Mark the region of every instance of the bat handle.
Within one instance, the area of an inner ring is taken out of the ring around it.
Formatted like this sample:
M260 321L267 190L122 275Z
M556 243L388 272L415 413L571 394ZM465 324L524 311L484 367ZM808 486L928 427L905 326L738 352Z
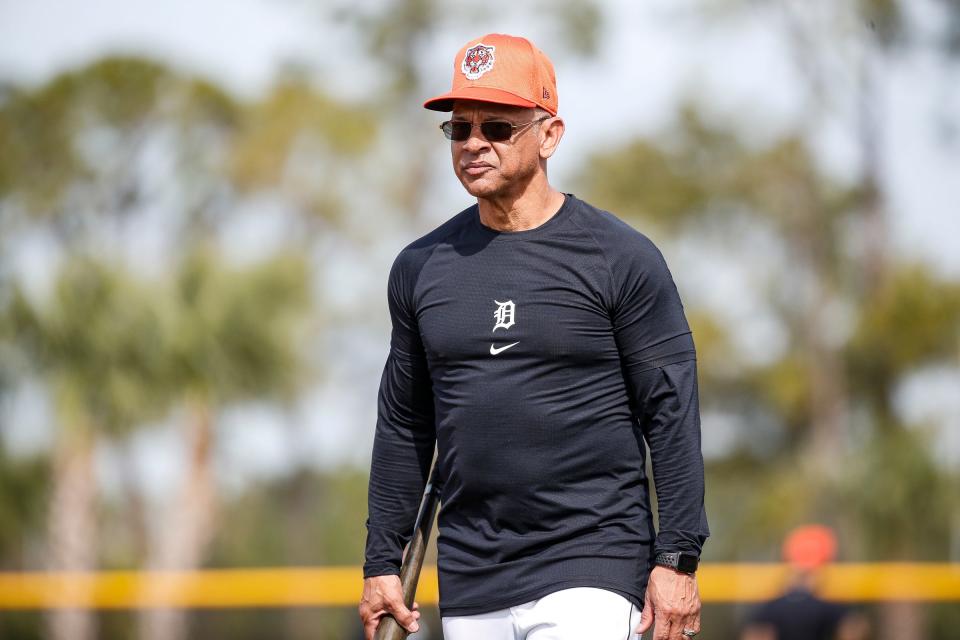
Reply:
M414 601L419 578L436 512L438 497L433 477L426 488L412 538L408 547L406 555L402 564L400 576L404 602L408 608L412 607ZM375 640L406 640L409 632L403 627L391 616L387 615L382 618L375 635Z
M408 636L408 631L399 624L393 617L388 615L383 617L380 622L375 636L375 640L405 640Z

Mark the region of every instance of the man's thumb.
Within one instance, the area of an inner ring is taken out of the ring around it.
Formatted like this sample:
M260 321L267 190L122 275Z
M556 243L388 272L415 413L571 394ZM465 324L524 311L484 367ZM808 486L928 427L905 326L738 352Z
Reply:
M636 631L639 634L643 634L652 627L654 620L654 610L649 598L645 598L644 605L641 614L641 619L640 624Z

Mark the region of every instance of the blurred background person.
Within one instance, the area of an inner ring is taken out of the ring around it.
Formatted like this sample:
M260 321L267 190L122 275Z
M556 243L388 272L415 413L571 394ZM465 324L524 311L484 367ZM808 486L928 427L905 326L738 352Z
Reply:
M790 565L791 574L784 594L759 606L750 614L740 640L862 640L869 637L869 622L861 612L839 603L825 600L816 595L819 569L835 559L837 547L836 537L830 528L820 525L806 525L794 529L786 538L783 545L784 560Z

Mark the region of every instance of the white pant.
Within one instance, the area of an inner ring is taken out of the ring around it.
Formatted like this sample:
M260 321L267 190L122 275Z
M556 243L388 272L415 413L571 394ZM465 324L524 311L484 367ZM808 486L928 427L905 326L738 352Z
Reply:
M618 593L599 588L577 587L556 591L536 600L488 613L460 616L443 616L442 621L444 640L633 640L637 637L634 631L640 622L640 609Z

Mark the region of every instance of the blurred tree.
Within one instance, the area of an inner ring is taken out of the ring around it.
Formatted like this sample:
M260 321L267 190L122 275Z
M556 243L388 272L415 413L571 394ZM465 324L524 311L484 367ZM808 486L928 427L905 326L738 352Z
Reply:
M191 160L207 160L215 148L210 130L231 126L234 108L226 95L204 82L175 75L157 63L137 58L108 58L75 71L63 73L33 92L14 88L0 106L0 212L8 229L19 229L33 221L44 222L66 249L76 249L111 227L106 223L118 224L136 214L156 197L156 186L150 182L158 167L150 165L147 154L155 144L174 156L174 165L192 172ZM209 206L210 198L184 190L179 196L190 195ZM197 209L195 202L181 202L186 210ZM199 183L184 181L185 187Z
M230 102L210 85L176 76L158 64L138 58L111 58L60 75L36 90L10 89L0 103L0 244L12 250L23 237L49 237L67 264L50 309L34 308L22 291L14 302L14 343L42 372L57 397L59 428L49 535L51 569L93 569L97 551L93 509L95 485L91 462L98 438L119 436L166 405L156 392L160 361L157 320L146 305L150 297L105 265L84 258L93 254L123 256L125 229L158 198L151 152L179 132L178 150L191 150L190 142L205 142L205 149L214 149L208 131L229 122ZM94 633L92 617L81 611L51 611L53 638L85 638ZM179 205L188 213L209 198L184 182ZM186 162L184 176L195 175Z
M377 130L375 119L368 107L340 103L315 91L301 79L287 78L278 82L267 96L244 109L239 130L231 150L228 175L242 193L278 192L303 215L308 229L316 229L319 221L342 224L341 216L346 210L347 191L358 187L352 174L357 174L358 164L349 162L369 150Z
M190 461L181 496L166 521L178 523L158 533L150 546L150 566L192 568L200 564L212 531L216 490L211 474L214 422L223 403L258 398L288 402L306 378L301 328L316 289L304 254L320 244L316 230L327 231L342 219L339 190L349 188L353 169L377 130L364 108L333 101L294 77L284 80L263 100L240 105L211 82L184 76L154 62L136 58L109 58L63 74L34 91L11 86L0 97L0 306L13 308L10 342L57 392L60 419L50 538L52 567L94 567L96 552L92 456L100 439L121 437L146 419L178 409L184 417ZM266 203L291 212L299 224L293 224L285 255L244 268L228 268L216 251L235 211ZM68 265L58 283L58 297L47 306L36 306L37 282L18 283L14 250L24 238L49 238L55 249L54 260ZM129 322L142 321L150 330L139 331L141 352L117 355L112 350L133 349L133 345L112 339L92 318L110 319L117 305L125 308ZM94 632L91 618L83 612L56 613L54 638L84 638ZM140 628L151 637L175 637L183 633L183 616L144 615ZM138 253L145 223L153 230L165 264L152 264ZM125 273L131 268L172 273L177 283L154 277L147 293ZM140 520L139 500L130 499L127 517ZM86 366L109 377L110 385L82 370ZM109 364L122 356L129 370ZM68 298L78 279L85 286ZM66 368L70 384L59 384Z
M62 423L50 515L51 569L86 570L96 568L96 521L93 516L95 488L92 459L97 438L122 436L146 419L158 416L181 398L186 407L191 460L181 494L159 530L150 563L155 568L197 568L212 532L216 492L212 474L213 412L225 403L251 397L288 399L304 378L299 347L307 301L306 263L293 255L244 269L226 269L207 253L184 263L175 284L176 295L162 295L163 287L145 287L96 262L79 259L65 267L52 302L39 306L16 288L10 308L9 324L17 338L15 347L55 388ZM144 615L144 637L171 638L183 633L183 614L152 610ZM53 616L53 637L89 637L93 632L92 619L84 612L64 612Z
M863 396L878 417L878 427L894 428L898 419L893 404L897 384L904 374L927 365L955 362L960 352L960 282L942 280L923 264L903 265L865 304L847 348L847 355L855 384L854 391Z
M163 388L184 405L189 457L188 468L178 498L173 502L171 512L160 520L148 565L154 570L193 570L201 565L214 530L217 491L213 473L214 422L219 408L230 403L253 398L289 400L304 382L302 325L308 309L307 264L293 255L244 269L225 269L211 253L200 253L186 260L177 275L175 293L165 299L172 301L165 311L169 324L166 346L167 367ZM168 640L186 637L186 611L156 608L141 613L141 637L147 640ZM161 587L175 589L176 585Z
M50 475L49 462L44 456L32 456L25 459L11 456L0 441L0 568L7 570L17 570L26 565L25 558L31 551L35 552L33 539L42 527L44 507L47 503Z
M157 392L163 371L162 328L150 305L151 292L103 264L80 257L64 265L50 301L34 303L17 287L9 307L9 322L23 366L47 380L55 398L59 427L48 523L49 569L67 571L92 570L96 565L96 521L94 517L95 484L93 458L97 438L122 436L140 422L160 414L167 399ZM94 637L93 617L84 610L57 610L50 613L50 637L78 639Z
M20 372L16 364L17 355L12 346L12 323L5 304L0 303L0 411L0 459L0 570L17 570L27 565L27 559L36 549L32 542L42 530L43 517L48 498L50 479L49 459L44 455L15 456L9 454L6 439L1 435L9 433L11 425L7 423L8 413L6 404L16 390L15 385ZM0 284L0 300L5 300L10 291L8 286ZM0 638L8 634L0 624Z

